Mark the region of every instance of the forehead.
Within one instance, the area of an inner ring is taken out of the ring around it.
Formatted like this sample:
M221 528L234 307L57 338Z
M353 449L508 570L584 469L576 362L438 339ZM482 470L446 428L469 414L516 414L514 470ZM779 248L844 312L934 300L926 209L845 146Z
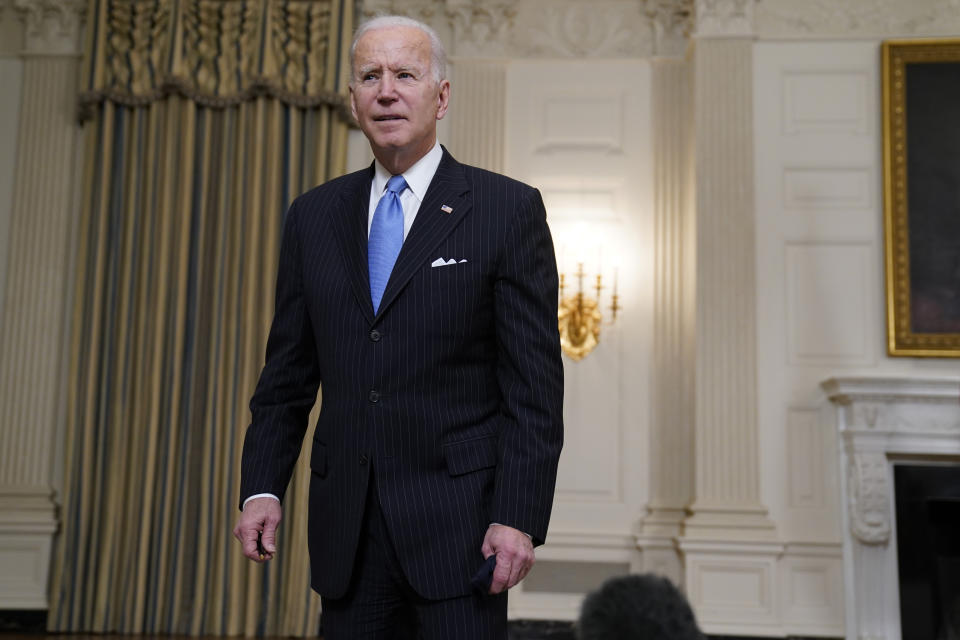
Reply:
M356 67L375 65L416 65L429 64L431 49L430 41L426 33L414 27L397 26L374 29L363 34L358 41L355 50L354 62Z

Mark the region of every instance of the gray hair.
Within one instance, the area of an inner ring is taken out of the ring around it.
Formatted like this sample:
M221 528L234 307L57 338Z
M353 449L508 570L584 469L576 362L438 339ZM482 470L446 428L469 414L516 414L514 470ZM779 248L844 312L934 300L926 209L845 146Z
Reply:
M397 15L379 15L361 24L355 34L349 52L349 57L351 76L354 72L355 51L359 40L365 33L375 30L396 27L410 27L418 29L427 35L431 46L431 71L437 85L447 78L447 56L443 45L436 31L428 25L409 17Z

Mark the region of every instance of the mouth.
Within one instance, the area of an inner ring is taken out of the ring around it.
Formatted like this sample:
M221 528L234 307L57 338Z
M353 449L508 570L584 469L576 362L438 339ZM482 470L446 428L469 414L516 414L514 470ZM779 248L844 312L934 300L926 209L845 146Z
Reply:
M394 115L390 114L392 115L387 115L377 116L372 119L377 122L382 122L400 120L404 120L405 118L399 115Z

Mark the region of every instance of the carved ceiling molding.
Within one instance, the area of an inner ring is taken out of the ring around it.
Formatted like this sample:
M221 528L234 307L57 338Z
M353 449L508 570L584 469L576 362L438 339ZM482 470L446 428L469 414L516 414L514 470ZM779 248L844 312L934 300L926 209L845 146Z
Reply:
M960 0L844 0L840 2L833 0L762 0L756 9L756 24L758 33L765 37L831 36L878 37L956 35L960 30Z
M527 57L589 58L594 57L648 57L654 52L653 25L639 2L613 0L590 3L576 2L525 2L520 4L517 20L517 28L514 32L513 49Z
M87 0L14 0L13 5L25 29L23 51L25 55L35 54L44 55L80 55L81 34L87 9Z
M447 0L445 13L452 31L452 40L455 44L457 55L464 55L490 53L496 54L496 48L504 46L510 40L517 12L514 2L480 2L476 0Z
M385 13L403 14L426 22L436 29L447 46L449 55L464 57L516 58L577 58L648 57L654 54L682 56L686 48L686 39L691 30L694 0L363 0L362 15L366 18Z
M715 37L752 37L754 33L754 18L755 8L760 0L696 0L695 12L696 26L696 36L700 38Z

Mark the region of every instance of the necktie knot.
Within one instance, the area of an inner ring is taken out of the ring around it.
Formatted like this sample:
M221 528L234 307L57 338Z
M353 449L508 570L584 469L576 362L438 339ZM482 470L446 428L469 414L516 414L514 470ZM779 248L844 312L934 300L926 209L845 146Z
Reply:
M396 194L402 193L408 186L403 176L401 175L397 175L390 178L387 183L387 191Z

